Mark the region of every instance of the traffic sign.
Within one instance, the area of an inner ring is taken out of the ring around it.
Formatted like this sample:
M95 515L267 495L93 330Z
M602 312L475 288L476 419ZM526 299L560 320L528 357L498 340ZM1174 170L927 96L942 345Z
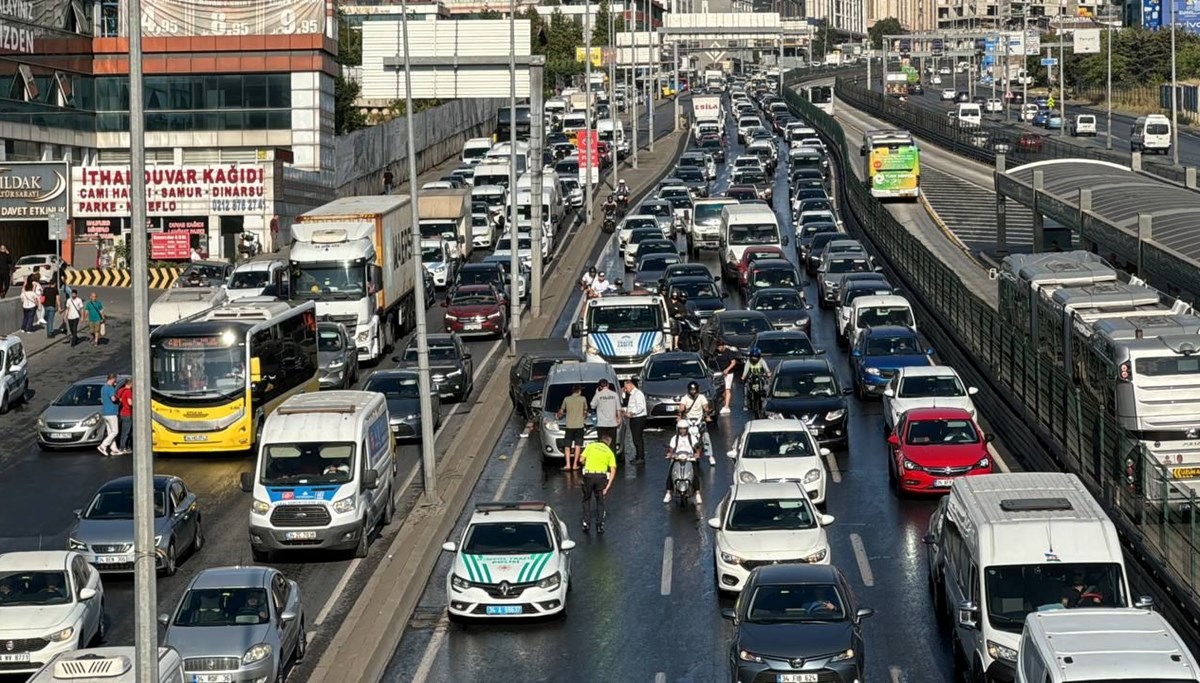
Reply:
M1040 61L1040 65L1049 67L1056 66L1058 62L1057 58L1049 57L1051 58L1042 58Z
M1006 99L1010 99L1010 101L1013 97L1013 92L1011 91L1006 91L1004 95L1005 100Z
M66 213L55 213L48 216L48 238L53 241L65 241L68 237L68 232L67 227L68 223Z

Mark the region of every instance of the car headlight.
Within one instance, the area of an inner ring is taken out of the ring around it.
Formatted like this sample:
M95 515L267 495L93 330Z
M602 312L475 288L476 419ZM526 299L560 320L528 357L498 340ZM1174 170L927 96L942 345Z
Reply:
M328 367L329 370L333 371L342 369L345 364L344 358L343 360L336 360L331 362Z
M1010 662L1015 662L1017 658L1017 650L1000 644L990 640L989 639L986 643L988 653L993 659L1002 660Z
M738 658L743 661L761 663L764 661L762 657L748 651L739 649L738 654Z
M877 376L881 375L880 369L873 367L866 367L865 371L868 375Z
M69 640L73 637L75 629L72 626L53 633L46 637L53 642L64 642Z
M368 339L370 331L368 328L359 332L357 336L357 342L366 342Z
M253 646L246 651L242 658L242 664L252 664L263 660L271 656L273 650L270 644L264 643L260 643Z
M852 660L855 656L855 651L851 648L832 656L828 661L831 663Z
M101 416L98 414L94 414L81 422L82 426L87 427L91 427L99 424L101 420Z
M493 313L492 313L487 316L488 319L497 319L501 317L502 313L498 311Z
M834 286L834 282L826 280L823 283L826 288L831 288Z
M721 560L727 564L740 565L742 561L742 558L732 554L721 551L720 554Z
M806 473L803 479L803 483L807 484L812 483L819 481L822 475L822 470L818 469L812 469Z
M446 272L447 268L447 263L438 263L432 267L432 271L436 273Z
M460 368L458 368L445 374L445 377L449 378L450 377L455 377L459 376L463 374L463 370Z
M412 414L406 415L402 417L402 420L409 421L419 419L422 417L421 413L416 413Z
M45 428L45 421L44 417L40 416L37 419L37 426L40 428Z
M976 465L977 468L987 468L991 465L989 457L983 457Z
M334 511L340 513L345 513L353 511L356 506L356 499L354 496L350 496L333 502L331 506Z
M739 473L738 478L741 483L757 483L757 477L752 473L748 471L743 471Z
M449 313L445 313L444 316L445 319L451 321L457 322L459 319L458 317Z
M907 459L902 459L902 465L904 469L909 471L919 469L919 465Z
M453 588L460 590L465 590L470 588L470 582L455 574L451 574L451 584Z
M254 499L252 505L252 512L259 515L265 515L269 512L270 508L269 502L257 499Z
M74 551L85 551L88 549L88 545L73 538L68 538L68 549Z
M544 428L550 431L559 431L559 421L555 418L546 418L544 421Z
M561 575L557 572L549 576L538 581L537 586L544 590L555 590L561 585Z
M803 558L806 563L817 563L822 561L828 556L828 548L823 548Z
M825 416L825 420L830 422L838 420L842 418L845 414L845 409L838 409L831 411L827 412Z

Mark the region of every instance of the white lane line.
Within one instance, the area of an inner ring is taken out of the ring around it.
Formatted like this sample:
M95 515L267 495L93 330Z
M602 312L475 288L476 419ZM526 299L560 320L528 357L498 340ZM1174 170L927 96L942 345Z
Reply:
M874 579L872 571L862 538L859 534L851 533L849 537L863 581L865 586L870 587L874 585Z
M987 448L988 452L999 468L1004 473L1011 473L1011 469L991 443L988 443Z
M671 590L673 555L673 538L669 536L664 539L662 568L661 587L661 595L666 596L670 595Z
M655 683L666 683L667 678L665 672L659 672L655 674Z
M893 665L889 667L890 676L892 683L903 683L905 679L903 672L899 666Z
M345 589L350 578L359 565L361 560L356 558L351 561L335 586L329 598L323 606L312 625L319 628L324 622L336 601Z
M432 635L413 678L413 683L424 683L431 673L434 662L448 631L449 623L444 611L434 628Z
M499 484L493 498L493 502L499 501L503 498L519 460L526 449L529 439L526 439L521 441L512 455Z
M842 479L842 475L834 454L830 453L825 456L825 458L829 469L830 475L834 483L841 483Z

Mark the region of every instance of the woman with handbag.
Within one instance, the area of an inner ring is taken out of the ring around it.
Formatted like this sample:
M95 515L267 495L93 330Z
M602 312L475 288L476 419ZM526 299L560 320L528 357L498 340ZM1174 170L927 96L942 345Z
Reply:
M27 280L24 285L20 297L22 308L22 323L21 330L28 333L34 331L35 318L39 302L39 296L33 282Z

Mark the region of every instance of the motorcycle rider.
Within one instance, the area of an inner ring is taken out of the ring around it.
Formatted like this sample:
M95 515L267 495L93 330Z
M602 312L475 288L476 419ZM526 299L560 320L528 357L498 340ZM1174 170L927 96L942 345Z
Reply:
M760 347L752 347L748 353L748 359L743 368L742 377L746 392L746 404L750 406L749 395L756 382L758 387L765 389L771 375L769 366L762 360Z
M668 306L669 313L676 326L676 333L674 337L674 345L676 349L680 349L685 327L685 319L689 314L686 302L686 293L677 289L671 291Z
M670 461L681 451L691 452L695 463L692 469L692 483L695 494L695 503L698 505L703 503L700 492L700 469L698 464L703 443L691 435L691 423L685 419L679 419L676 424L677 430L668 443L666 449L666 459ZM671 503L673 491L673 468L669 465L667 475L665 493L663 503Z
M631 193L624 179L620 179L614 193L616 196L616 200L622 210L624 210L628 203Z
M579 283L580 289L586 293L590 291L597 277L597 270L595 266L593 266L588 269L587 273L581 278Z
M603 204L602 209L603 213L606 218L615 218L617 203L614 194L610 193Z
M700 430L702 426L711 420L712 407L709 403L706 396L700 393L698 382L693 381L688 384L687 390L688 394L680 401L679 410L680 417L686 420L695 420L701 427L698 427L698 435L703 439L702 444L707 453L710 466L715 466L716 462L707 435Z
M606 275L602 270L596 276L587 295L590 298L599 298L610 292L617 292L617 287L606 279Z

